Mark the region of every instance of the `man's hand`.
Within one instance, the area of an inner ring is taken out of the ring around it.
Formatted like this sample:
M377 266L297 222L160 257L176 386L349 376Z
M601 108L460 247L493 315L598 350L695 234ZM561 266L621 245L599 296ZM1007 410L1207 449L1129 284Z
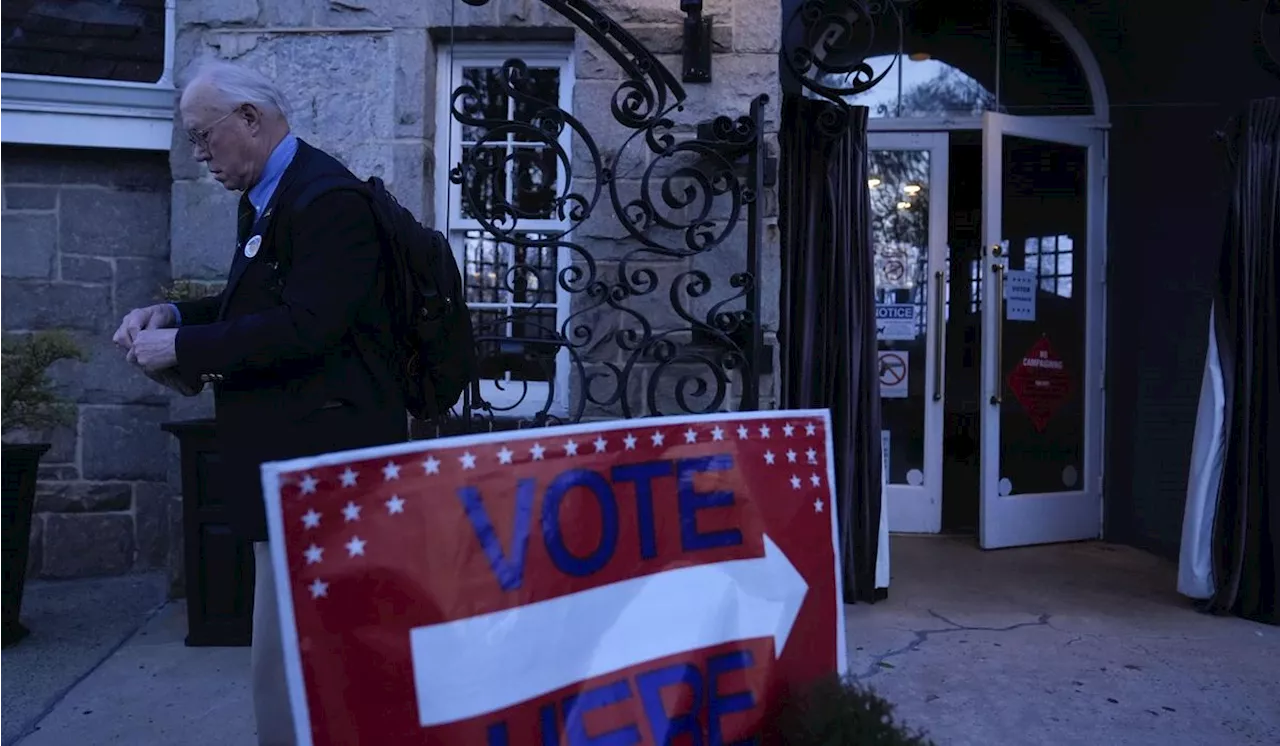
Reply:
M148 373L154 373L177 364L177 360L175 344L177 329L142 329L133 336L132 344L125 359L139 366Z
M139 332L146 330L155 330L164 329L175 326L176 322L172 308L168 303L154 305L132 310L124 317L120 326L113 336L113 342L124 349L131 349Z

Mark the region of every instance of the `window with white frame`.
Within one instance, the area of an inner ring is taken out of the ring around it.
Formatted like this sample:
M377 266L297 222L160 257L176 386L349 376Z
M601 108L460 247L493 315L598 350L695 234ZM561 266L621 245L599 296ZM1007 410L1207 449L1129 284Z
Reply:
M1072 297L1073 271L1073 240L1068 234L1026 239L1025 245L1026 255L1025 269L1036 273L1040 291L1066 298Z
M174 16L175 0L18 0L4 3L2 52L3 64L2 113L4 143L160 150L168 150L172 140L174 90L172 68L175 33Z
M491 139L483 129L457 122L451 115L452 94L461 85L473 86L478 94L472 112L485 118L534 124L540 106L525 104L506 93L502 79L504 62L519 57L528 67L529 93L571 114L573 90L572 45L564 44L461 43L441 49L437 80L438 122L436 146L436 227L447 233L460 266L477 333L481 362L481 394L502 413L526 416L544 409L551 397L551 414L561 414L568 408L568 352L554 341L569 311L570 298L558 281L559 271L569 265L569 252L554 241L572 226L555 204L564 189L565 165L556 149L540 137L516 128ZM480 193L464 199L464 185L453 184L448 175L465 158L483 162L494 173L482 179ZM516 217L516 231L498 237L484 227L483 218L506 230L512 226L502 208L509 208ZM563 154L572 153L571 128L565 127L557 142Z

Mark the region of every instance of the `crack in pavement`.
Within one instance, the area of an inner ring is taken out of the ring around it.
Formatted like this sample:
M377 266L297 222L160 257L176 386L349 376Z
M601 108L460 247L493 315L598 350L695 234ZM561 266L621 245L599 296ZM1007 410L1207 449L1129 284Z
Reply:
M1051 614L1040 614L1035 622L1025 622L1003 627L971 626L961 625L932 610L926 610L931 616L951 626L947 628L922 630L909 630L915 637L911 642L901 647L889 651L875 657L863 672L850 675L855 682L862 682L873 677L886 669L885 663L891 658L897 657L917 650L933 636L956 632L1006 632L1029 627L1050 627Z

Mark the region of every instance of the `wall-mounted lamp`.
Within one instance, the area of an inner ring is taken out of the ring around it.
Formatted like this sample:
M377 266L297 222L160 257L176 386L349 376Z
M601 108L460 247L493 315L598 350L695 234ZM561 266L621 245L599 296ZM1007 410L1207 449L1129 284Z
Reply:
M703 17L702 13L703 5L702 0L680 0L680 8L686 15L683 30L683 83L710 83L712 79L712 21L710 17Z

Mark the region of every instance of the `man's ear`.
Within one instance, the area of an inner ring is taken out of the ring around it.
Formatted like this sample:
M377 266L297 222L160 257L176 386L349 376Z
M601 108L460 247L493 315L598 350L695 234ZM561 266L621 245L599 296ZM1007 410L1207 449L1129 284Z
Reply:
M262 113L254 104L241 104L241 116L243 116L251 133L256 134L261 128L263 121Z

